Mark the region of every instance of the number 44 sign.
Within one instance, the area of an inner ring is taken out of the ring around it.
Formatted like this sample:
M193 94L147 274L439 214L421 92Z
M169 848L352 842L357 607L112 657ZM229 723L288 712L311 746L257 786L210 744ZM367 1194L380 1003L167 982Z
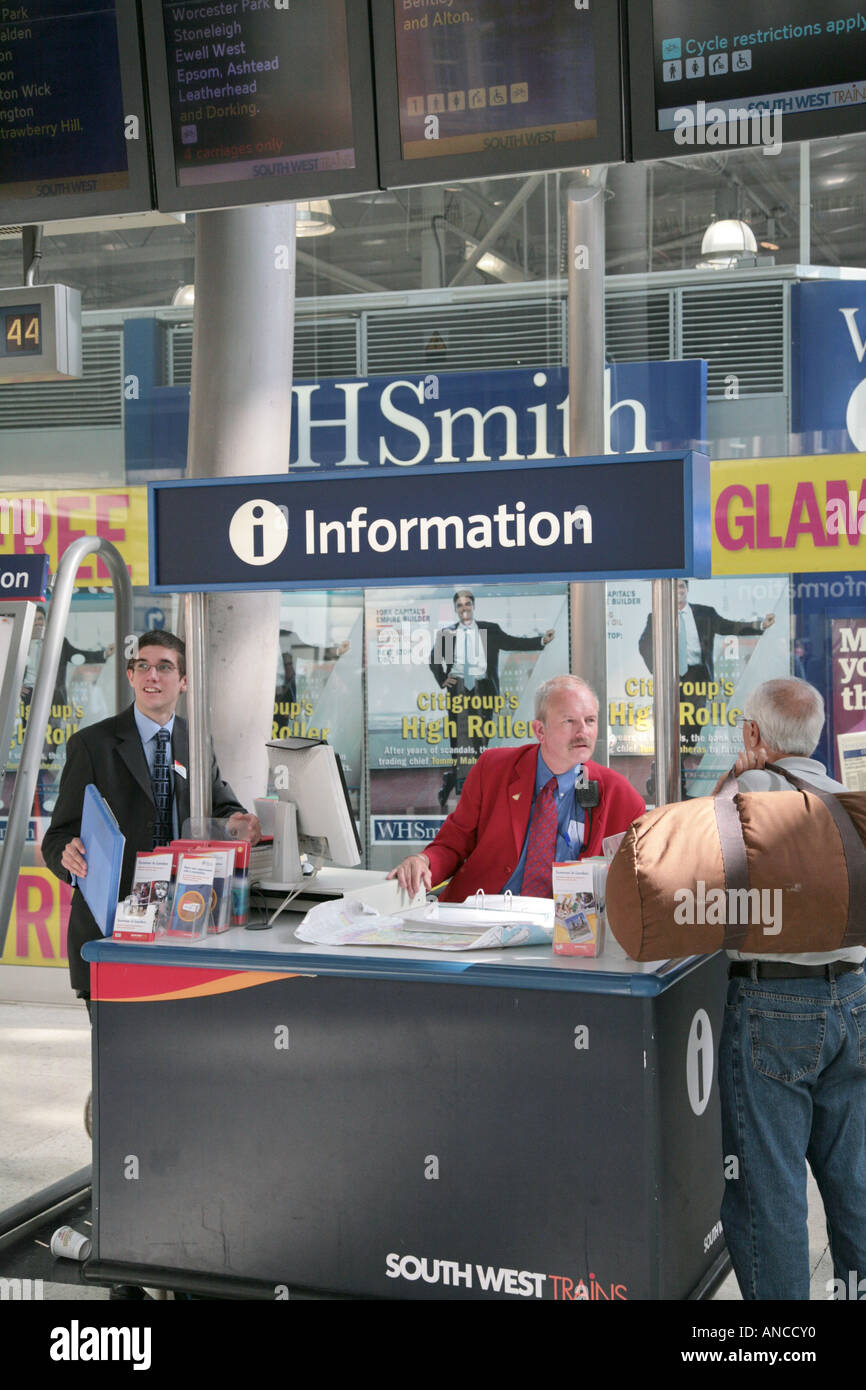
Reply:
M0 290L0 384L29 381L68 380L82 376L81 351L81 312L80 291L61 285L44 285Z
M39 352L41 341L41 317L39 307L27 306L5 311L3 321L3 333L4 353L9 356L24 352Z

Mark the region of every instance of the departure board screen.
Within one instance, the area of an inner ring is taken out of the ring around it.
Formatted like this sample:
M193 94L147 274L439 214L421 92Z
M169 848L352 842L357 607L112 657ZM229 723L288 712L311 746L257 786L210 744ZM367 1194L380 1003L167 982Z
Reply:
M698 7L690 0L632 0L629 17L632 87L632 145L636 158L689 152L688 146L743 144L761 145L770 153L784 141L808 139L866 129L866 7L857 0L779 0L769 9L750 0L706 0Z
M381 155L387 183L434 181L434 177L475 177L491 172L592 163L621 157L618 10L616 2L577 8L572 0L535 0L531 5L515 0L390 0L374 7Z
M265 0L160 0L161 24L147 23L158 190L160 207L169 210L205 208L363 190L377 185L366 0L293 0L279 8Z
M27 4L0 5L0 221L44 222L52 219L149 209L151 205L146 132L143 110L135 0L28 0Z

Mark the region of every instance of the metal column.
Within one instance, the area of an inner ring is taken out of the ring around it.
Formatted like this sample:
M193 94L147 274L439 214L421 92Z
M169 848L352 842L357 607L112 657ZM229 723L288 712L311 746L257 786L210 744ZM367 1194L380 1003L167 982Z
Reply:
M678 650L678 616L675 579L661 579L652 582L653 632L653 700L656 785L656 803L660 805L681 799L681 782Z
M295 204L283 204L198 214L196 221L196 294L192 369L188 476L195 478L286 473L289 461L295 282ZM244 805L263 793L267 777L265 742L271 733L279 635L279 594L218 593L208 596L206 634L196 630L204 624L203 603L191 603L187 639L192 660L187 701L191 738L191 811L193 818L210 815L209 735L212 731L223 771Z
M574 184L567 189L568 276L569 439L566 445L567 457L604 454L604 187ZM600 763L608 765L605 585L600 582L583 582L572 585L570 608L574 671L590 684L599 698L599 736L595 756Z

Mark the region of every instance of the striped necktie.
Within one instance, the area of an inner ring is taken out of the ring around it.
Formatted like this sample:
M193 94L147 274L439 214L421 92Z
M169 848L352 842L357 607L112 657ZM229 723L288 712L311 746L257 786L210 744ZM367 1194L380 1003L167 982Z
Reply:
M169 749L170 735L168 729L160 729L155 736L156 742L156 752L151 777L152 792L156 811L156 818L153 836L153 848L168 844L172 837L172 799L169 766Z

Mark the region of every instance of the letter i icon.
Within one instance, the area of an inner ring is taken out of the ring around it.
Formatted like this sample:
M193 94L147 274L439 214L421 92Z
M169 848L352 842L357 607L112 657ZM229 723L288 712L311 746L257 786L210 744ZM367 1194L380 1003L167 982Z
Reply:
M257 559L263 558L264 553L264 529L261 524L253 524L253 556ZM252 516L257 523L259 523L264 514L264 509L260 506L255 506L252 511Z

